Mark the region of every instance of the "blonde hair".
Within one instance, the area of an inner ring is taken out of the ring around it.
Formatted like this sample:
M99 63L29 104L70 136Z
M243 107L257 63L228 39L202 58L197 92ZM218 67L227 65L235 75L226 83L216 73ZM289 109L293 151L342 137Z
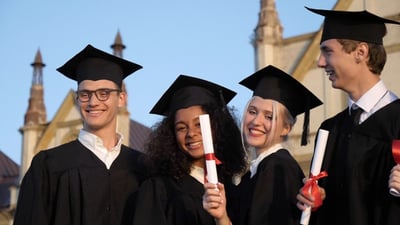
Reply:
M287 108L281 103L275 100L270 99L268 99L272 101L272 118L271 129L270 133L275 133L278 118L282 118L283 126L289 126L290 131L287 133L289 134L291 130L296 122L296 117L293 117ZM248 108L253 99L260 96L252 96L246 104L243 112L240 124L241 139L242 139L243 148L246 149L248 159L250 160L255 158L255 152L252 146L248 146L244 137L244 119L247 113ZM272 143L273 135L268 135L267 139L265 141L265 145L269 146L273 144ZM289 135L284 136L286 137L282 137L285 143L288 139Z

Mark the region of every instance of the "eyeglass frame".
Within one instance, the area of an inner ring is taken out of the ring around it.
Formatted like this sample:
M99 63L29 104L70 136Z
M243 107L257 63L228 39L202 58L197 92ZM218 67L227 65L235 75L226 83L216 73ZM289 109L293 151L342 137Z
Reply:
M74 93L76 93L76 97L78 101L85 103L90 101L93 95L94 94L98 100L103 102L108 100L112 92L122 92L122 90L120 89L101 88L100 88L99 89L93 90L79 90ZM81 98L81 94L87 94L87 100L82 100ZM98 92L104 92L106 95L107 96L103 98L99 97L101 98L98 97L102 95Z

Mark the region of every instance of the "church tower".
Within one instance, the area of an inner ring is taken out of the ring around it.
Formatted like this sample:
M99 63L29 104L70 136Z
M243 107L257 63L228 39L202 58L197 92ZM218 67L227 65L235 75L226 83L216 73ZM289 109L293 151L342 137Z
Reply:
M44 128L43 124L44 125L47 121L46 114L46 110L44 102L43 70L46 65L42 62L42 58L40 50L37 50L34 61L31 65L33 68L33 73L32 84L30 90L30 96L28 104L28 108L26 113L24 117L24 126L20 130L23 140L21 159L21 174L24 174L29 166L31 160L35 153L34 150L38 139Z
M117 119L118 120L117 125L117 130L124 136L123 143L124 144L128 146L129 146L129 134L130 114L127 107L128 99L128 94L125 82L123 82L122 85L122 91L126 93L126 100L124 106L120 108ZM123 58L123 50L127 47L123 44L121 36L119 31L118 31L115 38L114 43L110 46L113 50L113 54L118 57Z
M270 64L281 67L281 63L282 57L281 57L283 37L283 28L280 22L277 10L276 11L275 0L261 0L260 6L260 10L259 14L258 23L255 29L254 37L252 43L255 50L255 63L256 71Z

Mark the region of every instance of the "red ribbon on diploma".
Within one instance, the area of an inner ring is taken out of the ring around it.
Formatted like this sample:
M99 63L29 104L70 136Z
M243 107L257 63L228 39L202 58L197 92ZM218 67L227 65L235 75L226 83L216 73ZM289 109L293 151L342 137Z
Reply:
M311 174L310 177L304 185L301 191L304 194L302 195L307 195L311 194L314 197L315 201L315 206L311 209L314 211L319 207L322 205L322 200L320 192L318 186L317 181L322 178L328 176L327 172L325 171L323 171L316 175L315 176Z
M206 162L208 160L214 160L216 165L222 164L222 162L216 157L214 153L207 153L205 154L205 158ZM204 170L204 182L206 183L208 182L207 177L207 167L205 167Z
M208 153L206 154L205 155L205 160L213 160L215 161L217 165L221 164L221 161L217 159L217 158L214 153Z
M392 151L393 157L396 163L399 164L400 164L400 140L393 140L392 145Z

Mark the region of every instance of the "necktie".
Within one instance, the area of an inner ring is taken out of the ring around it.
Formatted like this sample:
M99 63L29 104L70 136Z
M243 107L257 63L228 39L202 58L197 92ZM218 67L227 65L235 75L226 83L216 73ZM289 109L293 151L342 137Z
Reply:
M353 122L353 126L358 125L360 120L361 113L363 112L363 109L357 106L353 106L351 110L351 116L350 114L351 119Z

